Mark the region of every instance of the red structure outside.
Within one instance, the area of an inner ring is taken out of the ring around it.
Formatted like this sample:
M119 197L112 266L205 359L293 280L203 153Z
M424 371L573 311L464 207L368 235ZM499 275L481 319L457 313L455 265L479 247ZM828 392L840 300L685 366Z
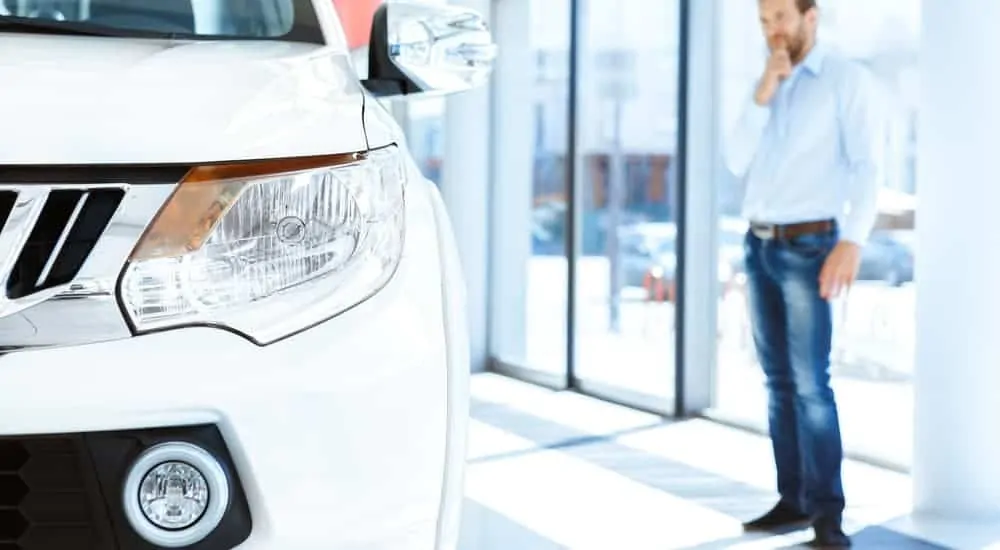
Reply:
M332 0L340 18L346 34L349 46L352 49L368 45L371 31L373 15L384 0Z

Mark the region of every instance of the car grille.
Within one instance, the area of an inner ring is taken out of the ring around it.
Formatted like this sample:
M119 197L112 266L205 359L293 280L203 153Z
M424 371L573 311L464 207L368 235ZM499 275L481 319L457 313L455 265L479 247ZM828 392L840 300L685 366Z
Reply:
M46 195L37 195L34 200L45 202L34 207L33 215L14 217L15 210L22 207L17 203L23 196L18 191L8 190L0 191L0 220L6 232L11 231L27 233L27 237L21 242L12 242L18 249L1 251L5 254L17 255L10 269L6 287L7 298L13 300L71 282L77 275L98 242L121 203L125 193L123 187L75 187L50 189ZM10 226L29 224L31 228Z
M0 439L0 550L101 550L115 548L111 527L104 503L100 496L99 483L82 438L66 437Z

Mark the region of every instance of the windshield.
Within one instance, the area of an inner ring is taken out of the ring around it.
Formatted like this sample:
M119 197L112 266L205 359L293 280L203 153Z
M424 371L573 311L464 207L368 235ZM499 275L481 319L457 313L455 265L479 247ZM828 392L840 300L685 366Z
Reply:
M96 31L107 30L108 34L128 36L161 36L203 38L260 39L275 39L280 38L313 42L322 41L311 0L0 0L0 25L5 22L29 25L36 22L41 27L56 30L60 28Z

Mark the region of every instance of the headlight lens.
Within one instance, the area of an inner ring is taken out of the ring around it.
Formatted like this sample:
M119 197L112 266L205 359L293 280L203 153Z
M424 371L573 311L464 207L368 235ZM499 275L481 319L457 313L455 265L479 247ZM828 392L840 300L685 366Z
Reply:
M320 161L283 163L207 168L192 171L167 203L136 248L124 274L120 290L126 312L138 332L192 324L218 325L234 329L261 343L271 342L348 309L375 293L387 283L397 267L403 248L405 169L396 147L374 151L365 157L341 156Z

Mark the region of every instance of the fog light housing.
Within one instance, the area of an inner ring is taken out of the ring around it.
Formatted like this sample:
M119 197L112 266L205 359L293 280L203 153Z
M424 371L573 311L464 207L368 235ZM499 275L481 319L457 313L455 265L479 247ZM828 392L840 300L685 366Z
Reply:
M125 514L132 528L146 541L158 546L171 548L187 546L199 542L209 535L220 523L229 504L230 492L228 476L218 460L202 448L184 442L170 442L154 446L140 455L128 471L123 488L123 502Z

